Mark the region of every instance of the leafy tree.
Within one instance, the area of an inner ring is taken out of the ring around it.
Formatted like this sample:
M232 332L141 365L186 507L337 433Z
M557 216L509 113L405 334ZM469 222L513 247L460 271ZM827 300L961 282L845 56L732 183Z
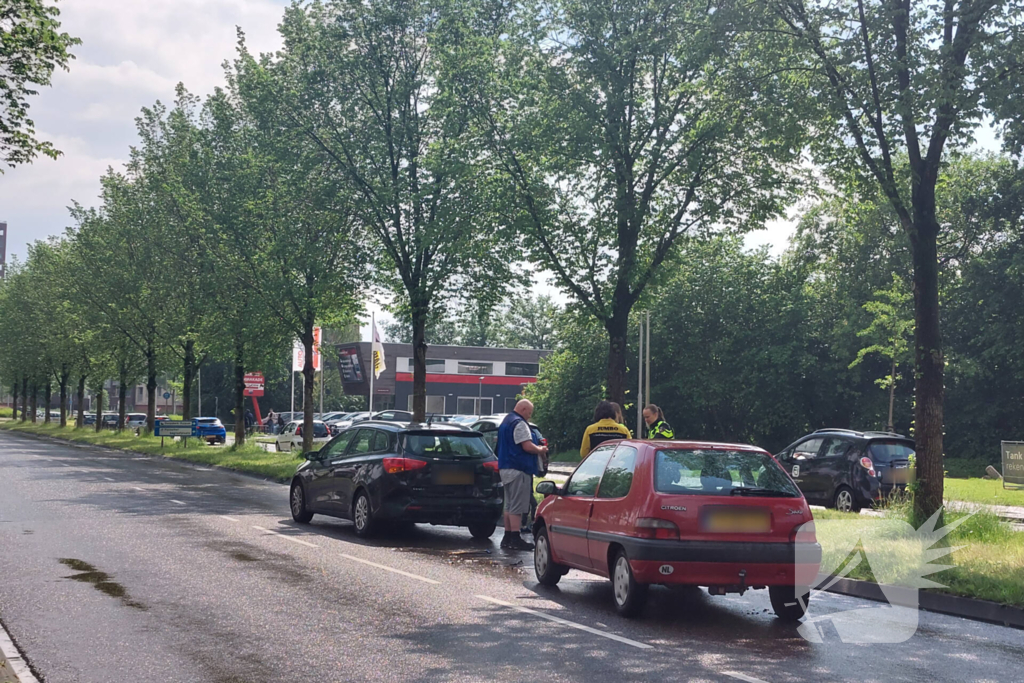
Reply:
M692 231L747 229L778 213L790 190L780 173L795 156L796 128L779 125L770 97L759 97L739 67L759 56L740 43L731 7L670 0L549 0L513 5L510 11L481 17L482 56L466 65L466 80L476 77L482 133L497 170L514 190L530 260L553 273L558 284L605 327L608 343L606 380L609 399L624 404L627 387L626 339L631 312L683 236Z
M69 61L75 57L68 50L82 41L60 31L59 9L43 0L5 0L0 7L0 158L10 167L30 161L40 153L55 159L60 153L50 143L37 140L33 122L28 116L30 97L38 93L32 87L49 85L52 73L57 68L67 69Z
M491 339L494 345L500 347L550 350L554 347L556 331L563 310L554 303L549 295L525 296L513 296L508 306L499 312L492 326Z
M858 366L869 354L877 354L887 359L890 364L889 374L875 381L878 386L889 391L889 406L886 427L887 431L894 432L893 410L896 387L899 376L897 372L898 366L911 360L909 339L914 327L914 322L911 316L911 295L902 279L894 273L891 288L877 291L874 300L866 302L862 307L873 316L871 324L859 332L857 336L866 338L874 343L860 349L850 367Z
M790 77L792 112L803 117L812 133L811 148L815 158L838 179L848 179L852 168L881 191L910 240L915 304L915 432L920 490L915 499L915 511L924 518L942 507L943 492L944 357L939 314L940 263L938 253L940 237L949 229L938 218L936 190L943 172L947 144L967 141L985 115L1020 116L1004 107L1001 97L1020 88L1019 56L1024 50L1019 24L1019 8L1013 0L981 0L939 4L890 3L885 0L844 0L838 3L808 2L804 0L765 0L762 4L773 19L758 27L766 45L786 44L794 49L775 70L801 75ZM907 173L901 173L898 160L905 154Z
M374 236L375 283L402 297L401 309L408 311L413 347L413 413L416 420L425 419L427 325L432 309L462 286L468 289L485 283L507 281L508 261L493 233L495 202L487 200L496 190L472 163L469 109L451 75L470 37L460 19L463 5L445 0L416 0L397 4L383 0L360 2L340 1L291 6L280 28L286 45L275 61L265 57L259 64L243 56L248 82L264 98L273 100L285 126L304 137L322 153L324 171L335 185L353 188L359 225Z

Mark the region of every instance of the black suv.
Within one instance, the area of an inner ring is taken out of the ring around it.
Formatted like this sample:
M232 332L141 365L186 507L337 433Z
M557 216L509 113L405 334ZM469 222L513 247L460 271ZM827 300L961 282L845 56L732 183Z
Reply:
M318 451L306 454L291 483L290 506L293 518L300 523L308 523L315 513L353 520L357 535L369 536L384 522L424 523L466 526L474 538L489 538L494 532L503 508L503 494L496 459L480 433L443 423L430 424L366 421L355 425L336 436Z
M863 432L844 429L821 429L800 439L774 457L788 470L809 503L855 512L885 498L895 490L904 490L914 477L911 461L915 451L915 442L908 437L888 432Z

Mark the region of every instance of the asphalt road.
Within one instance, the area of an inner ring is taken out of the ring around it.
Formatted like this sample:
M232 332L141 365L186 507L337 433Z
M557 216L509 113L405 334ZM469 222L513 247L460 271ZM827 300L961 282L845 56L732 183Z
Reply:
M846 645L826 626L822 643L811 643L773 617L765 590L725 597L656 588L644 617L630 622L615 615L608 582L573 572L554 590L535 584L530 555L500 552L496 541L476 542L463 530L431 526L366 543L356 537L347 522L316 517L307 528L291 523L285 486L157 458L146 458L0 433L0 619L37 674L46 682L241 681L479 680L936 681L1022 680L1023 632L924 612L915 636L901 644ZM811 606L818 616L878 604L822 593ZM879 629L885 629L886 614L880 610Z

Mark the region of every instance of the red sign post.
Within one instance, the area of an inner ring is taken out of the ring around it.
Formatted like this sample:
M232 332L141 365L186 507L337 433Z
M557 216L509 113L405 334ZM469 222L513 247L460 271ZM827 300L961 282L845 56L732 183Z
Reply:
M246 373L243 380L245 387L243 391L243 396L252 396L257 424L262 424L262 419L258 403L257 397L264 395L264 376L260 373Z

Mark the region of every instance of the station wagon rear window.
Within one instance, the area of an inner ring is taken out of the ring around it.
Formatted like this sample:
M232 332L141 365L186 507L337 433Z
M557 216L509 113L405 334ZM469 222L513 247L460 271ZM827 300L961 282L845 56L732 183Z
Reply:
M435 457L456 459L463 458L478 458L492 455L492 452L481 436L456 433L448 434L406 434L404 447L406 455Z
M725 496L742 494L787 497L800 497L800 492L780 467L770 456L758 452L713 449L667 449L657 451L655 471L655 487L658 492L674 494L720 495Z
M879 442L872 442L869 447L869 452L873 461L881 463L888 463L893 461L906 460L915 454L914 448L910 445L905 443Z

